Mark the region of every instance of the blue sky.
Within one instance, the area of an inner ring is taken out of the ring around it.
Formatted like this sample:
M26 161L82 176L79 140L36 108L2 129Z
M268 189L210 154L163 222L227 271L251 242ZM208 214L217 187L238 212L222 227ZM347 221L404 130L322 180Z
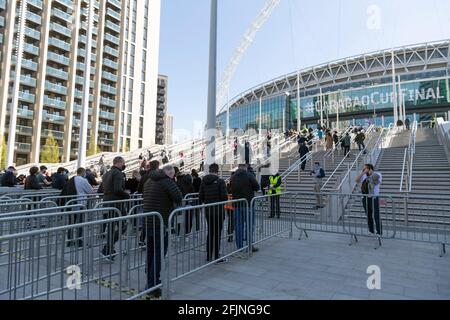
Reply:
M450 38L450 1L445 0L281 0L280 4L258 34L255 41L245 54L231 82L230 98L256 85L293 71L337 59L372 51L422 42L446 39ZM198 122L205 122L207 97L209 21L210 0L162 0L160 54L160 63L159 72L169 76L169 113L174 116L174 131L186 130L190 132L198 133L200 126ZM266 0L219 0L218 69L218 79L226 67L235 49L246 29L262 8ZM374 10L370 15L367 10L374 5L379 9L379 18L372 19L376 14ZM373 22L377 28L368 28L368 21Z

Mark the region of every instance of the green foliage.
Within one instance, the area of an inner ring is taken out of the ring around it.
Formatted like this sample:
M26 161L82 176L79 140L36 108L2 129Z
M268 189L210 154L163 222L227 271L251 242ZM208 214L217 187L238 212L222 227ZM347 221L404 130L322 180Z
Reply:
M52 134L50 133L49 137L47 138L44 146L42 151L40 155L42 164L43 163L57 163L60 161L59 148L57 141L54 139Z

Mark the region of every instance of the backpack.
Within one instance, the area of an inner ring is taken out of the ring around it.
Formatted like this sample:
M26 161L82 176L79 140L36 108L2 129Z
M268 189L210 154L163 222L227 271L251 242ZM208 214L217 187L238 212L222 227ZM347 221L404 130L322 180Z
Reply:
M361 188L362 194L367 195L369 194L370 180L371 179L367 178L362 182L362 184Z

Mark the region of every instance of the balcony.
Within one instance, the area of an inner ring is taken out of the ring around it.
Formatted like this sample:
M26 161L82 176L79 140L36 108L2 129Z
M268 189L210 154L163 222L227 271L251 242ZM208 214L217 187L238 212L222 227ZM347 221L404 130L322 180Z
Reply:
M81 28L86 31L87 29L87 24L86 22L82 22L81 24ZM98 33L98 29L97 27L93 27L92 31L93 33L93 34L97 35Z
M113 133L115 132L115 128L116 127L107 125L103 124L99 124L99 131Z
M26 109L18 108L17 112L18 116L19 117L23 118L32 119L34 118L34 112L35 111Z
M42 131L42 136L45 137L49 137L51 134L55 139L60 140L64 140L64 132L52 130L44 129Z
M82 35L80 35L79 38L79 42L86 43L86 40L87 42L86 36ZM92 40L92 47L95 48L97 47L97 42L96 40Z
M99 117L102 118L110 120L115 120L116 116L115 114L110 112L104 111L100 111L99 113Z
M81 99L81 101L84 97L84 95L83 91L76 89L75 92L75 97ZM91 93L90 95L90 99L89 99L91 103L94 99L94 97Z
M117 89L114 87L108 85L102 84L101 87L101 91L112 94L112 95L116 95L117 93Z
M19 91L19 100L32 103L34 104L35 102L35 95L27 92Z
M29 11L28 10L26 16L27 20L28 20L40 25L41 25L42 18L40 16ZM17 12L17 16L20 16L20 14L21 13Z
M0 44L3 44L3 34L0 33Z
M31 144L27 143L20 143L16 142L15 145L15 150L18 152L31 152Z
M58 108L65 110L67 105L65 101L60 100L52 98L49 98L46 94L44 97L44 105L51 107Z
M118 63L114 62L111 60L105 58L103 61L103 64L113 69L117 70L118 68Z
M77 69L83 71L84 73L85 69L85 63L79 62L77 62ZM95 67L91 67L91 74L95 74L96 72L96 71Z
M120 39L119 38L108 33L105 33L105 40L107 40L117 45L121 44L120 43Z
M80 85L84 85L84 80L86 80L82 77L77 75L76 78L76 83ZM90 81L90 88L94 88L95 84L94 81Z
M35 56L39 55L39 47L33 45L28 43L25 43L24 46L24 51L29 53L32 54L37 55Z
M44 110L43 113L43 121L54 123L63 124L65 123L65 117L57 114L51 114Z
M115 11L110 8L108 8L107 11L107 15L108 15L114 18L120 22L121 21L121 17L119 13Z
M115 100L104 97L101 97L100 99L100 103L101 105L105 105L113 108L116 108L116 102Z
M28 0L28 4L29 4L39 9L42 9L43 7L43 5L42 0ZM0 0L0 2L3 1L5 0Z
M27 27L25 27L25 35L34 39L40 41L40 32L34 29ZM16 31L17 33L17 30Z
M114 144L114 140L112 139L103 138L99 138L98 141L100 145L102 145L113 146Z
M66 42L53 37L50 37L49 40L49 45L52 45L56 47L69 52L70 50L70 44Z
M53 0L55 1L66 6L70 8L73 8L74 4L71 0Z
M0 27L4 27L4 17L0 16Z
M116 0L109 0L108 2L113 5L119 9L121 9L121 5L120 1Z
M67 81L68 79L68 72L48 66L47 66L46 70L48 76L49 75L56 78L62 79Z
M53 8L52 11L52 15L53 15L65 21L71 21L72 19L72 15L61 10L56 8Z
M105 52L115 57L118 57L119 55L119 51L110 47L106 45L104 48L104 52Z
M19 125L17 125L16 128L16 133L20 135L32 136L33 131L32 127L25 126Z
M64 95L67 95L67 87L66 87L62 85L52 83L48 81L46 81L45 84L45 89L50 91Z
M117 82L118 81L118 77L115 75L109 72L105 71L102 72L102 77L108 80L113 82Z
M62 55L52 52L48 52L47 56L48 60L54 61L55 62L60 63L67 66L69 65L70 59Z
M25 68L33 71L37 71L37 63L34 62L30 60L24 59L22 59L22 68ZM12 65L15 65L16 63L16 56L12 56L11 62L12 60Z
M21 75L20 80L20 82L28 86L32 87L36 87L36 83L37 83L36 79L30 76L25 75Z
M5 9L6 7L5 0L0 0L0 9Z
M120 34L121 29L120 29L119 25L118 25L115 23L111 21L107 20L106 23L106 27Z
M72 35L71 31L70 29L60 25L56 23L50 23L50 30L52 30L61 34L67 37L71 37Z
M85 8L81 8L81 16L87 17L88 15L88 10ZM99 15L94 13L94 21L97 22L98 22Z

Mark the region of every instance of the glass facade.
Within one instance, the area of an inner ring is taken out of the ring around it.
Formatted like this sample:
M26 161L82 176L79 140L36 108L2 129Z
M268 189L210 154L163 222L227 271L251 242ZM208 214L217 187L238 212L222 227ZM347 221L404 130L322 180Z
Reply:
M384 78L384 82L380 80L370 86L355 88L354 83L351 89L342 86L328 87L322 90L318 89L306 91L300 90L300 108L296 107L298 103L297 93L295 92L289 96L283 93L278 96L262 99L260 112L260 100L253 101L246 104L231 108L229 114L229 122L230 130L242 129L240 130L259 129L261 119L262 129L297 129L298 111L300 111L302 125L313 127L317 125L321 118L321 110L323 105L323 118L332 126L336 125L337 113L339 113L340 123L351 125L365 125L374 123L387 126L393 122L393 106L394 100L393 85ZM428 78L420 80L414 80L419 76L402 75L396 87L398 101L404 101L408 115L416 114L416 119L420 121L430 117L426 110L431 110L446 113L450 110L450 102L449 77ZM227 112L223 112L217 118L218 126L224 133L227 126ZM427 73L421 76L428 76L431 74Z

